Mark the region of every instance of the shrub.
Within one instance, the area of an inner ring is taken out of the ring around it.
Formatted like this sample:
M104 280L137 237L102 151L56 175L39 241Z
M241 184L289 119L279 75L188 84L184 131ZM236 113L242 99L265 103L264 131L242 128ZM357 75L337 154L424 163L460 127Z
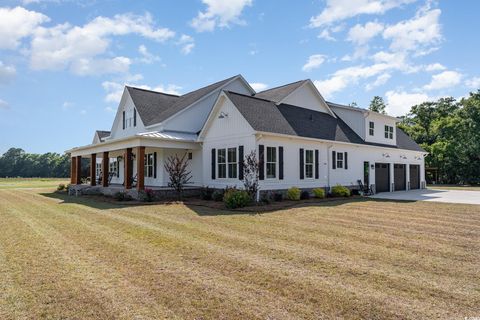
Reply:
M295 187L292 187L287 190L286 197L288 200L292 200L296 201L300 200L300 197L301 191L299 188Z
M275 201L279 202L283 200L283 193L279 192L275 192L273 195L273 197L274 201Z
M300 199L303 200L311 199L310 198L310 193L307 191L302 191L300 195Z
M212 195L213 197L214 190L210 188L208 186L203 188L202 188L200 197L201 197L202 200L212 200Z
M66 186L63 184L59 184L57 188L58 191L62 191L66 190Z
M131 200L131 197L127 194L124 192L118 191L120 192L116 192L113 196L114 199L118 201L127 201Z
M263 192L265 193L261 193L260 198L260 202L264 203L265 204L270 204L272 202L273 198L273 194L269 192Z
M143 201L148 202L152 202L154 199L154 195L155 197L153 190L148 188L145 188L140 194L140 199Z
M224 202L227 208L232 209L239 208L247 206L250 202L251 198L247 191L243 190L230 189L225 192L225 193L223 197Z
M314 188L312 191L314 195L315 198L321 198L319 199L325 198L325 190L322 188Z
M332 187L331 194L332 192L332 196L337 197L349 197L350 195L350 190L346 187L339 185Z
M222 190L215 190L212 194L212 198L213 200L218 202L219 201L223 201L224 193L224 191Z

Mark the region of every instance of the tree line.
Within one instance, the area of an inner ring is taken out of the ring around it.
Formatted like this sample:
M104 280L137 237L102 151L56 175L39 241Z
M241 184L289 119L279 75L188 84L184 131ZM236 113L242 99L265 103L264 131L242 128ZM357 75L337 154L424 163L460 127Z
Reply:
M408 114L402 117L399 126L429 154L425 159L425 166L427 170L427 180L434 180L439 183L458 184L480 184L480 89L476 92L471 92L468 97L462 98L458 101L451 97L438 99L437 101L426 102L413 106ZM381 97L376 96L372 101L369 109L376 112L385 113L386 106Z

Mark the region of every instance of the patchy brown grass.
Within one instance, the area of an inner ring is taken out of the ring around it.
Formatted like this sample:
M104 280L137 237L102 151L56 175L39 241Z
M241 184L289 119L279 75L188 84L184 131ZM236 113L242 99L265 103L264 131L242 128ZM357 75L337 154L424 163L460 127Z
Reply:
M111 319L306 319L339 318L352 319L458 318L480 316L480 206L419 202L415 203L367 200L328 202L261 214L228 212L216 209L180 204L127 207L50 193L45 190L10 190L0 190L0 319L83 319L88 318Z

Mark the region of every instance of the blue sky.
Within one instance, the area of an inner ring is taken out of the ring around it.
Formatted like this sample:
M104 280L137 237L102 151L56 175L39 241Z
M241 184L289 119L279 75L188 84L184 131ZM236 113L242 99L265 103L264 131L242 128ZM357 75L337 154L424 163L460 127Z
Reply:
M13 146L40 153L50 151L61 152L75 146L90 144L95 129L110 130L124 83L167 92L184 93L205 85L240 73L258 90L310 77L327 100L348 104L354 101L361 107L367 107L373 95L381 95L388 104L388 112L393 115L404 115L412 104L445 96L459 98L480 87L480 44L478 40L480 1L370 0L325 0L297 1L275 0L116 1L32 0L14 1L2 0L0 6L0 154Z

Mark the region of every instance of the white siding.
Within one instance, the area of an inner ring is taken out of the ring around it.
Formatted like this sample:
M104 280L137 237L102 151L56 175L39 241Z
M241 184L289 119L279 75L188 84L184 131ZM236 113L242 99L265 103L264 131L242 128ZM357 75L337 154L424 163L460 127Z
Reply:
M123 118L122 114L124 110L126 113L125 119L133 118L133 114L135 106L127 90L125 90L116 115L112 128L111 132L110 139L116 139L136 135L134 134L145 132L146 130L144 125L137 111L137 120L135 128L132 122L132 126L123 129Z
M250 91L240 78L219 89L208 97L202 100L197 103L166 122L164 125L164 130L171 130L189 132L195 133L201 130L221 90L225 90L250 95Z
M392 145L396 145L396 120L374 113L370 113L364 120L366 130L365 141L369 142L385 144ZM394 128L393 135L393 139L385 138L385 124ZM373 121L375 126L374 135L370 137L369 130L369 121Z
M365 141L365 135L369 133L365 131L365 118L364 113L358 111L341 108L337 107L333 107L334 112L356 133Z
M312 87L309 83L307 83L297 89L287 97L283 102L284 103L301 107L309 109L326 113L330 113L324 102L321 99L316 91L316 89Z

